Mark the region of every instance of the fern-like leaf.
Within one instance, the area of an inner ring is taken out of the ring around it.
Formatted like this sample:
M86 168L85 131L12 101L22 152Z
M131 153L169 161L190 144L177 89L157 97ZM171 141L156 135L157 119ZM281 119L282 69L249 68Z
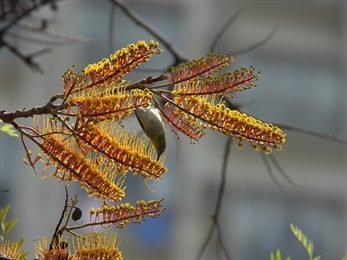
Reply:
M282 260L281 253L279 249L278 248L275 255L272 251L270 255L270 260ZM284 260L289 260L292 258L288 257Z
M313 253L314 247L313 242L304 234L303 233L299 227L295 226L291 223L290 226L292 232L299 241L304 248L307 254L309 260L319 260L320 258L320 256L313 257Z

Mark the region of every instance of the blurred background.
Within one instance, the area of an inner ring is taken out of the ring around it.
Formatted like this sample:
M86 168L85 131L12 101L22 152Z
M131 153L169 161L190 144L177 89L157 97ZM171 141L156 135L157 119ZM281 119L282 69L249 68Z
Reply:
M231 16L241 10L245 10L225 32L215 48L216 52L239 51L262 41L278 26L277 31L266 44L250 52L236 56L229 70L252 65L262 73L257 87L234 95L233 101L246 113L267 122L280 123L346 139L346 6L344 1L246 1L157 1L143 0L139 1L126 1L128 5L155 27L190 58L198 58L207 54L218 32ZM284 129L288 137L282 151L272 153L286 172L302 185L298 187L291 185L274 166L273 173L281 184L282 192L270 177L261 155L246 145L243 150L237 150L233 143L227 169L225 193L219 220L222 239L232 258L242 260L269 259L270 252L281 248L283 258L290 255L293 259L306 259L306 254L290 230L289 223L297 224L314 243L314 254L329 260L342 259L345 253L347 240L346 211L346 148L343 144ZM206 238L211 224L221 178L222 164L227 137L209 130L198 144L191 145L183 135L179 141L167 126L168 152L165 165L169 170L159 182L148 183L156 192L148 189L140 176L129 176L126 181L127 195L123 202L165 198L164 205L168 209L159 219L147 219L143 225L129 225L123 230L106 230L118 232L124 259L194 259ZM33 14L37 17L46 17L54 21L49 28L69 34L89 38L91 42L83 44L67 44L53 47L52 51L35 59L44 68L44 74L35 73L4 47L0 52L0 109L8 111L45 104L54 94L62 92L61 75L74 63L78 72L90 63L96 62L118 49L141 39L156 39L131 20L118 8L114 8L112 39L113 47L109 45L111 4L106 1L64 1L57 4L58 12L53 12L48 6ZM34 257L33 240L46 235L50 237L54 231L64 205L65 198L64 185L54 178L40 180L43 167L38 168L39 175L22 163L25 153L20 140L0 133L0 189L10 189L0 195L0 208L11 204L9 219L18 215L19 219L9 238L18 240L22 235L26 240L25 249ZM84 214L81 221L88 222L89 207L100 207L100 202L87 197L77 184L68 185L70 198L77 194ZM164 53L153 57L142 69L166 69L174 63L174 58L161 43ZM223 259L215 232L201 259ZM14 40L15 44L27 53L39 50L41 46ZM142 71L125 77L132 81L151 75L159 75L159 71ZM140 127L132 116L124 125L139 133ZM28 141L27 146L35 153L38 149ZM29 118L18 123L30 125L33 121Z

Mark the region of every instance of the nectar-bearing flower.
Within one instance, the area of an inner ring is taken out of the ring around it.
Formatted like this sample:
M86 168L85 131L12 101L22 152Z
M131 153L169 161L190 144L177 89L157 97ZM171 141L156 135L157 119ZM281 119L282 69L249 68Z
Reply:
M157 152L157 161L166 148L165 129L164 124L160 115L157 109L151 106L146 107L142 106L138 106L135 111L136 116L142 128L145 133L151 140Z

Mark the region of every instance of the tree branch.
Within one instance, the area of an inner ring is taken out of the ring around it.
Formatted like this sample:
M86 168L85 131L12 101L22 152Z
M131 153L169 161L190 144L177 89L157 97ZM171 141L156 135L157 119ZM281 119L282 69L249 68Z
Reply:
M170 40L166 37L156 28L146 20L142 18L139 14L125 4L125 2L121 0L110 0L110 2L118 6L122 9L124 13L128 15L130 19L131 19L137 24L142 27L148 32L158 39L172 54L175 58L175 62L174 65L176 65L182 62L185 62L189 60L189 57L175 46Z

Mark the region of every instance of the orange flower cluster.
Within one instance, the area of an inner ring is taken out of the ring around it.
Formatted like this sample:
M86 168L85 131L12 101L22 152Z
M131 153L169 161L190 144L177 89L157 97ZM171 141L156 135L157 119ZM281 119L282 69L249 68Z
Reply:
M57 171L52 175L63 180L67 179L70 181L79 181L84 189L92 195L94 195L98 198L108 198L114 201L120 201L125 195L124 187L123 189L124 178L120 178L115 184L114 182L118 172L117 168L111 163L104 163L102 159L97 154L93 157L89 158L79 149L74 139L70 141L62 135L53 134L55 135L47 135L42 142L42 151L53 164Z
M161 203L163 199L159 200L154 200L147 202L142 200L136 202L136 207L132 206L128 203L121 204L116 206L112 206L112 207L105 205L101 208L95 209L91 207L90 214L90 222L101 222L104 227L108 227L112 224L119 228L124 228L128 222L133 223L140 224L144 222L146 216L153 218L159 217L167 208L161 208ZM94 220L92 219L95 214Z
M210 74L214 73L230 63L233 59L231 55L227 56L219 55L209 55L205 58L179 65L178 68L172 68L172 75L170 82L175 85L171 95L172 99L166 98L167 102L162 113L166 119L174 128L175 133L181 132L192 140L198 141L205 134L205 130L207 126L212 129L233 137L239 140L238 147L242 148L242 141L246 139L257 152L263 150L267 153L271 153L273 148L277 150L281 150L281 146L285 141L285 134L277 127L263 122L236 110L231 110L225 106L223 99L227 94L244 90L254 86L254 82L259 79L259 73L254 73L254 67L251 66L250 69L242 68L231 73L227 73L217 76L211 76ZM221 100L215 105L217 99Z
M77 92L79 96L83 96L85 92L91 89L99 89L99 93L109 88L114 88L120 86L125 81L120 79L134 69L135 69L142 63L146 62L154 54L159 54L163 51L158 48L158 43L150 40L149 45L141 39L137 44L129 44L127 47L117 51L114 54L110 55L110 59L104 58L100 62L93 64L89 64L81 73L77 74L73 72L73 68L69 69L63 76L64 94L66 98Z
M235 70L232 75L230 72L217 76L213 77L209 76L205 77L198 77L191 80L185 83L180 83L175 85L175 89L171 92L173 96L180 95L220 95L226 93L234 92L238 92L243 90L248 89L252 86L256 86L252 83L258 79L260 73L254 74L254 67L251 66L249 70L245 68L241 68L241 70Z
M169 80L170 84L176 84L180 82L185 81L196 78L198 76L202 76L212 74L220 70L224 67L229 65L235 59L230 55L223 55L221 52L219 55L215 54L214 55L210 54L197 60L193 60L183 64L180 64L177 68L172 66L171 70L172 76Z
M50 245L47 241L47 237L44 237L38 240L35 246L35 258L42 260L95 260L99 259L110 260L123 260L122 254L118 247L117 237L115 233L96 233L81 235L76 238L77 239L72 239L72 247L68 248L68 243L64 241L59 237L57 244Z
M150 41L148 45L145 41L138 41L138 44L131 44L111 55L109 59L104 59L97 63L88 65L81 73L75 73L71 67L63 76L64 93L63 98L67 112L51 121L48 117L43 119L44 123L41 136L39 136L42 140L40 148L47 158L56 168L56 173L51 175L64 180L79 181L84 189L98 198L108 199L119 202L125 195L123 186L124 176L115 182L117 176L131 171L135 174L140 174L147 180L154 178L157 180L168 170L163 166L165 155L158 161L155 155L155 149L149 139L139 138L135 135L114 126L132 113L137 106L151 106L150 101L153 97L153 93L147 88L127 90L127 85L122 84L126 81L121 78L129 72L148 60L152 55L161 53L157 43ZM71 117L75 118L75 124L67 124Z
M62 241L61 237L58 238L58 242L56 244L50 245L47 241L47 237L42 237L44 238L39 238L36 244L35 245L35 259L46 260L58 260L62 259L73 260L78 260L74 256L70 254L67 247L67 243Z
M63 76L64 93L54 97L51 101L59 98L63 100L60 106L51 105L46 111L52 111L50 117L44 117L42 130L34 129L32 138L47 158L47 168L51 162L55 167L55 173L49 175L64 180L80 182L81 186L91 195L103 200L103 207L90 210L90 222L84 226L100 225L106 227L113 225L119 228L125 227L127 223L142 223L145 217L159 217L165 210L161 205L162 200L148 201L138 201L135 206L125 203L114 206L108 206L108 200L118 202L125 196L124 180L129 170L144 177L145 182L152 179L159 180L167 170L164 164L166 153L158 159L155 148L150 139L140 138L126 130L121 129L121 121L131 115L136 108L142 106L146 107L151 106L151 101L156 103L162 117L173 126L175 133L181 132L190 138L191 142L198 141L205 133L207 127L237 139L239 148L243 147L242 142L246 141L257 151L271 153L272 149L280 150L285 140L285 135L279 128L227 107L224 100L230 93L242 91L251 88L259 78L259 73L254 73L254 66L215 76L212 75L231 63L234 59L231 55L209 54L205 57L171 68L171 77L165 73L156 77L151 76L132 84L126 82L123 77L142 63L147 61L151 56L162 52L154 41L146 42L140 41L136 44L131 44L97 63L89 65L79 73L75 73L71 67ZM39 241L37 248L38 259L122 259L122 255L115 244L116 237L97 234L89 236L79 237L74 247L77 256L67 251L64 242L49 246ZM151 117L146 113L141 120L149 126L146 134L153 137L157 134ZM68 219L66 225L58 232L73 231L67 227ZM154 95L166 103L163 109ZM174 84L174 90L162 89ZM32 166L40 157L36 160L29 160ZM161 122L161 118L156 116L155 120Z
M129 135L129 131L118 128L113 128L112 124L102 123L100 126L93 123L89 123L86 127L81 128L79 131L79 137L86 143L93 148L94 151L98 151L110 159L120 164L119 168L124 172L131 170L134 174L139 173L146 179L150 179L153 177L160 180L160 176L168 170L163 165L165 156L162 157L157 161L154 147L148 139L138 139L136 134Z
M90 119L94 121L100 121L118 119L116 120L121 120L132 113L134 108L138 106L147 106L151 103L149 101L152 97L152 93L147 90L134 89L127 93L124 88L123 90L117 89L117 92L115 94L115 87L109 90L104 92L102 96L98 95L99 93L95 91L90 91L88 95L69 98L69 104L71 105L75 104L78 108L78 115L82 117Z

